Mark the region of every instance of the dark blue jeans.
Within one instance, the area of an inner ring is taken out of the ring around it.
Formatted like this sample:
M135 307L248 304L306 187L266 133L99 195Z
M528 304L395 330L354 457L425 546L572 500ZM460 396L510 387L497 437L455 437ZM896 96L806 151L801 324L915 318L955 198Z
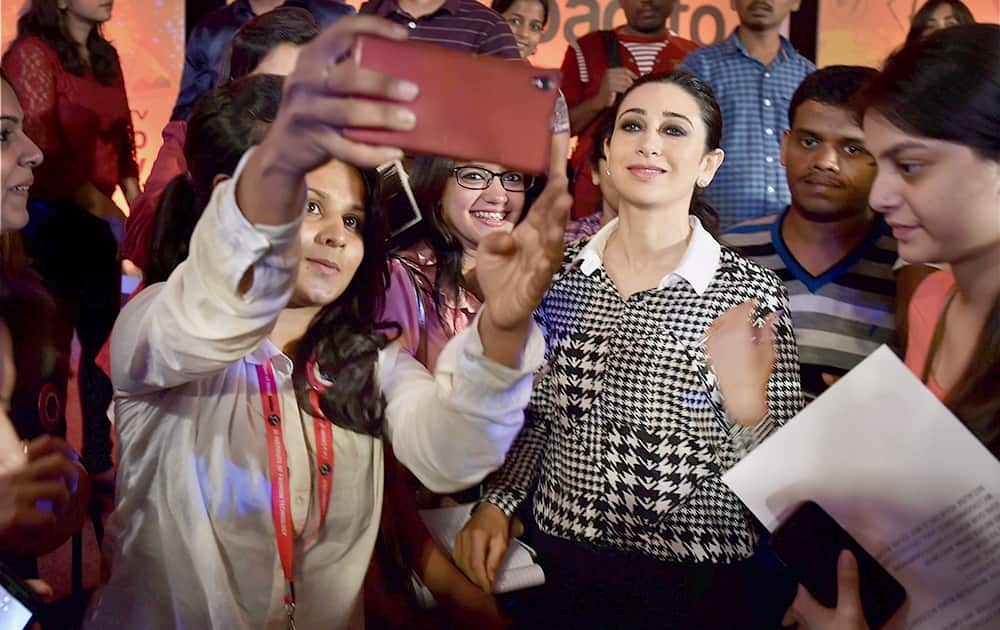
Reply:
M24 232L25 243L32 267L41 275L44 284L54 298L64 321L57 339L57 350L69 356L73 330L77 334L82 349L77 373L83 420L83 463L91 473L103 472L112 466L110 428L107 410L112 398L112 386L109 378L95 363L96 356L109 336L120 308L121 276L117 242L107 222L68 202L36 199L29 199L29 223ZM56 385L61 390L65 401L66 380Z

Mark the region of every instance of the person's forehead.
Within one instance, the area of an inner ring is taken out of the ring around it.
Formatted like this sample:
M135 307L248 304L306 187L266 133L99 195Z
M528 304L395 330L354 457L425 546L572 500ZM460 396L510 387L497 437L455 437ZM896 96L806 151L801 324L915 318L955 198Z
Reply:
M847 105L839 105L812 100L806 100L795 109L792 130L817 130L836 131L845 135L863 136L863 131L860 120L856 116L855 111Z
M647 115L659 116L666 112L675 112L689 116L698 114L699 106L695 98L683 88L673 83L663 82L652 82L640 86L631 91L623 100L620 108L621 112L636 108L645 110Z
M0 110L4 116L22 117L22 111L13 88L5 81L0 81L2 85L2 99L0 99Z
M515 0L513 2L507 11L507 13L518 13L522 15L542 15L544 12L540 0Z
M466 161L456 164L456 167L476 167L498 172L510 170L500 164L480 161Z
M352 204L358 204L364 197L364 182L360 174L355 167L346 164L337 160L333 160L310 172L306 176L306 183L310 190L331 200Z

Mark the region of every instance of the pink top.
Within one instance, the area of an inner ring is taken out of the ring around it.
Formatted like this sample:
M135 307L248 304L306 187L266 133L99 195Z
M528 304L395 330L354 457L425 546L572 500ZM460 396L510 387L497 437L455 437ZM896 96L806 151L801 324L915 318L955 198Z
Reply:
M955 278L951 270L945 269L933 273L920 283L911 300L908 311L908 339L905 363L913 373L922 378L934 332L946 305L955 287ZM931 373L926 384L936 397L943 401L947 394L936 381Z
M483 303L470 292L462 288L456 301L444 294L442 301L443 313L439 318L434 302L431 283L436 283L436 267L432 249L424 242L411 249L399 253L398 256L405 259L405 263L396 258L390 259L390 285L387 291L382 320L399 324L401 328L400 342L403 349L412 356L418 358L421 334L425 335L427 351L426 367L433 372L440 352L451 338L464 330L471 324ZM425 329L421 330L421 305L424 313ZM414 277L419 285L419 305L417 290L414 285Z

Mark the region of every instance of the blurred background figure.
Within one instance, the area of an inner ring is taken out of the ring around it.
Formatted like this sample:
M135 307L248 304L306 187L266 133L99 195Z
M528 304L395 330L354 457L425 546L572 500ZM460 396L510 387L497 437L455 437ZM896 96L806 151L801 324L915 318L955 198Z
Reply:
M309 12L324 27L332 24L342 17L355 14L354 8L340 0L236 0L218 8L201 18L190 32L185 50L184 66L179 93L170 120L187 120L190 116L195 103L200 96L218 84L220 74L220 68L231 41L239 28L255 18L282 6L299 7Z
M907 35L904 45L909 45L932 34L932 33L955 25L976 23L976 21L968 7L960 0L928 0L913 16L910 29Z
M112 3L98 0L33 0L18 22L18 35L3 58L3 67L20 97L26 133L43 149L46 159L36 170L29 202L30 220L24 232L26 249L67 324L56 342L59 352L68 357L73 329L80 339L79 386L84 426L83 461L88 471L109 491L113 477L109 420L106 413L112 397L111 382L93 361L112 328L119 307L121 279L117 241L107 220L120 222L125 216L110 198L119 185L130 205L139 192L133 127L117 50L102 35L102 27L112 16Z

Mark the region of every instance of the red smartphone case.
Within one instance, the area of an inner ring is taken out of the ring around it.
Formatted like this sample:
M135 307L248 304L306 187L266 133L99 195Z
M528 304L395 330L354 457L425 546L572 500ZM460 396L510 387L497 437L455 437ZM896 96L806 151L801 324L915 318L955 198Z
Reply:
M551 136L550 124L560 81L560 71L534 68L525 63L491 56L470 54L423 42L397 41L362 35L358 39L353 52L354 61L359 65L396 78L408 80L420 86L420 94L410 106L417 117L416 127L408 132L356 128L344 129L344 135L366 143L400 147L407 152L497 163L507 168L533 174L545 174L549 165Z

